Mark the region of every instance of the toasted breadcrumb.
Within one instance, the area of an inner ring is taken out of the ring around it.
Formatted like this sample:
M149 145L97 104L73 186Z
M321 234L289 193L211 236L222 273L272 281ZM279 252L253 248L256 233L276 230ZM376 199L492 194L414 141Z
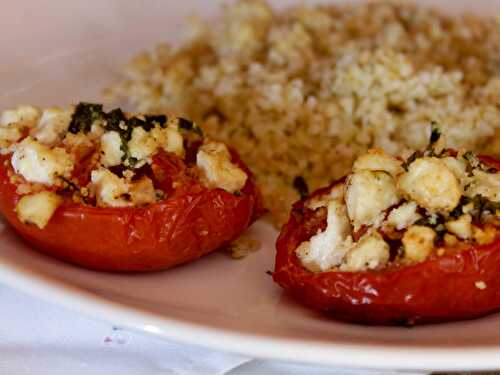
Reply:
M230 244L226 246L223 250L228 254L234 259L242 259L246 257L252 253L257 251L261 249L262 243L258 240L254 239L247 234L244 234Z

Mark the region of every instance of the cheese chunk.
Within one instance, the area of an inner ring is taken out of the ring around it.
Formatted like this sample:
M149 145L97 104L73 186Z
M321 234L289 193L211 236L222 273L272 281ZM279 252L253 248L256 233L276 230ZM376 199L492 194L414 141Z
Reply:
M2 148L6 148L10 146L11 144L16 142L20 140L22 136L21 130L18 127L12 126L8 127L0 127L0 147ZM10 150L3 150L6 152L2 152L5 154L10 152Z
M32 128L36 126L41 115L41 110L37 107L26 105L22 105L13 109L9 109L4 111L0 114L0 127L5 127L14 125L23 128Z
M358 157L354 163L353 168L353 172L358 172L364 170L379 171L383 171L388 173L394 177L403 171L402 162L381 150L377 149L371 149L364 154Z
M167 140L163 147L167 152L171 152L180 156L182 156L184 153L183 137L177 129L168 127L170 128L165 129Z
M116 207L139 206L148 204L156 201L156 192L151 179L145 176L137 181L129 182L124 178L117 176L107 169L102 168L91 172L91 182L96 195L97 205L101 207Z
M466 195L472 198L477 195L480 195L494 202L500 202L500 173L489 173L478 170L473 170L473 176L471 179L470 184L466 191Z
M9 147L14 143L19 141L23 134L24 129L34 127L36 124L40 116L41 112L38 108L31 106L23 105L16 108L3 111L0 115L0 153L5 154L12 152L12 151Z
M143 177L137 181L130 184L129 188L129 192L132 202L135 206L139 206L148 204L156 202L156 193L151 179L143 175Z
M46 226L56 210L62 202L62 198L53 192L45 191L24 196L18 202L15 209L20 221L24 223L30 223L35 225L42 230Z
M458 219L446 222L445 225L446 229L451 233L464 240L471 238L472 234L472 227L471 225L472 221L472 217L468 214L464 214L458 218Z
M345 195L348 213L351 220L356 230L363 225L373 225L378 226L384 218L384 211L391 206L397 204L400 200L394 179L388 174L384 172L363 170L350 175L347 180L347 189Z
M380 234L376 231L365 235L352 247L346 255L345 260L341 267L341 271L356 272L365 271L369 269L377 269L383 267L388 263L390 255L390 247Z
M420 262L424 261L434 248L434 241L436 237L436 232L431 228L424 226L413 225L404 234L402 241L404 248L404 258L412 262Z
M422 217L417 211L417 204L414 202L406 202L391 211L387 219L387 224L388 224L399 230L405 229L414 223Z
M327 209L327 226L325 230L313 236L309 240L304 242L296 249L296 253L305 268L313 272L325 271L335 266L340 265L352 242L351 233L351 229L345 205L340 200L334 200L329 202Z
M338 184L331 188L329 193L317 196L310 198L305 202L305 206L311 210L315 210L322 207L327 207L329 203L333 200L339 200L337 199L344 200L344 188L343 184Z
M442 161L446 166L455 176L459 181L464 180L466 177L466 164L463 159L459 159L454 157L445 157L441 159Z
M119 133L115 131L110 131L105 133L101 136L100 153L101 154L100 159L101 164L106 167L110 167L120 165L125 154L122 149L122 141Z
M430 212L450 212L458 205L462 193L462 189L458 180L452 171L448 168L444 162L437 158L433 157L423 157L410 164L408 171L399 177L398 181L398 185L404 196L416 202Z
M246 173L235 164L231 163L231 156L228 149L223 143L215 142L209 142L200 147L197 154L197 164L205 180L207 186L211 188L220 188L232 193L240 190L245 185L247 178Z
M136 159L140 162L144 162L145 160L153 155L157 149L158 145L158 140L149 132L140 127L135 127L132 132L131 138L128 144L128 148L130 156Z
M67 131L71 120L72 113L69 111L62 110L58 108L50 108L44 110L37 125L32 132L32 136L39 142L49 146L53 146L60 142L64 135Z
M132 204L130 200L126 199L125 195L128 194L129 188L128 184L125 179L119 177L108 170L102 168L97 170L93 170L91 173L91 181L96 194L97 205L103 207L122 207L131 206Z
M27 136L21 143L17 144L11 160L13 168L16 172L24 177L27 181L49 185L53 185L56 181L58 176L69 177L73 167L73 161L69 154L62 148L55 148L51 149L47 146L41 144Z

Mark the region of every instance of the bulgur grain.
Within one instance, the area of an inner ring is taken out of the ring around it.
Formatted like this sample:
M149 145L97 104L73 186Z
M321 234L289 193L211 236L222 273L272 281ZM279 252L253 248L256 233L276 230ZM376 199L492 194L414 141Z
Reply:
M256 174L267 204L278 223L286 219L291 202L300 196L292 187L295 176L303 176L311 189L327 184L332 176L339 177L347 172L356 156L376 145L391 153L405 153L426 145L430 120L440 123L450 146L500 155L500 20L467 15L449 17L433 10L406 3L392 2L373 2L355 5L299 6L276 12L264 1L243 0L224 7L222 18L217 24L198 24L194 37L177 48L161 45L154 51L141 54L125 69L123 81L107 91L114 97L125 97L140 111L166 112L191 118L201 124L208 135L233 144Z

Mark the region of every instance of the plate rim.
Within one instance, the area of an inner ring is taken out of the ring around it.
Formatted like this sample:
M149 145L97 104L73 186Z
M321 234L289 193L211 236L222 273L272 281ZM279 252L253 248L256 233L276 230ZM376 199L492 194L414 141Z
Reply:
M110 322L133 331L162 339L209 349L260 358L348 368L365 368L383 370L458 371L495 370L500 368L500 346L478 346L462 348L454 348L398 346L379 346L371 344L351 344L331 342L307 342L297 339L278 338L260 334L243 333L228 329L215 328L171 318L120 302L110 300L98 294L45 275L41 272L22 265L11 263L0 257L0 281L5 284L26 294L69 310L102 321Z

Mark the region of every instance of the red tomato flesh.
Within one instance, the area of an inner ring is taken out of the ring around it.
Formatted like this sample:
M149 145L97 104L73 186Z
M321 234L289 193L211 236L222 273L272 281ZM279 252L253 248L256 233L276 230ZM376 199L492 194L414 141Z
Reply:
M16 231L37 249L65 261L96 270L117 271L152 271L165 269L194 260L234 240L254 221L263 213L262 199L250 172L235 152L231 151L233 159L250 177L239 195L232 194L220 189L208 189L195 179L183 176L184 171L183 162L171 154L157 153L152 168L163 172L165 180L173 176L183 181L179 188L172 188L164 200L142 207L104 208L74 203L68 198L56 211L45 228L40 229L34 225L21 223L15 212L15 206L22 196L16 193L17 186L10 181L9 175L12 171L10 164L10 155L0 157L0 211Z
M273 279L288 292L305 304L334 318L358 323L382 325L410 325L424 323L432 323L477 318L500 310L500 234L492 244L481 246L474 246L453 254L441 256L431 256L424 262L409 266L362 272L338 272L334 271L313 273L304 268L295 252L299 244L316 234L317 230L326 226L326 222L312 222L311 216L304 212L304 200L295 203L289 220L282 230L276 244L277 249L275 269ZM500 170L500 161L484 157L482 161ZM328 192L331 187L317 191L312 195L319 195ZM487 288L481 289L476 285L481 281Z

